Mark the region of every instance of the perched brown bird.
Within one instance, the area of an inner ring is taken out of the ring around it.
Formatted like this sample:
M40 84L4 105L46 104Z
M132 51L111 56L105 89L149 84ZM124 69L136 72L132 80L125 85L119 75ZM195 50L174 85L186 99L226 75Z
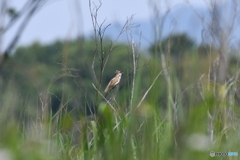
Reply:
M121 77L123 73L117 70L116 69L116 74L114 78L112 78L110 82L108 84L105 90L103 91L106 92L107 92L110 87L113 87L117 85L117 83L118 85L121 79Z

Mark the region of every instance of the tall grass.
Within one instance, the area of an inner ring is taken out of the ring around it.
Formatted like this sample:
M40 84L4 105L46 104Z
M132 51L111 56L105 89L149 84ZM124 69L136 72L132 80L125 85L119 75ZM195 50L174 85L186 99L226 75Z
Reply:
M25 159L54 160L65 159L76 160L110 160L114 159L121 160L157 160L161 159L165 160L206 159L239 159L239 157L210 157L210 151L221 152L239 152L240 144L239 108L234 98L237 88L239 75L236 73L228 83L221 84L211 81L207 73L199 75L198 70L201 65L197 66L198 58L195 54L186 57L186 64L187 75L190 84L183 84L177 74L177 67L172 59L164 53L156 51L154 59L147 65L139 59L133 43L130 43L130 61L132 68L123 76L130 76L129 81L123 81L123 89L115 88L106 99L101 91L103 74L106 60L105 53L101 50L100 57L102 67L99 74L100 79L97 88L93 83L96 93L96 104L97 115L86 116L85 114L79 114L79 121L77 121L72 112L67 110L68 103L71 102L71 97L68 97L68 92L63 92L59 110L55 113L51 112L51 93L47 92L36 97L36 106L28 106L28 97L17 94L13 89L18 86L12 86L10 82L0 101L0 159L13 159L20 160ZM100 42L96 40L96 44L100 44L102 49L102 35L100 34ZM148 77L146 82L141 80L143 76ZM163 94L164 99L159 100L159 94ZM16 117L15 112L21 113L20 117ZM98 46L96 45L96 54L98 54ZM209 70L213 69L209 63ZM195 80L189 80L192 76ZM30 115L27 119L25 115Z
M150 64L149 68L145 68L149 73L148 88L142 88L141 76L146 76L143 71L136 71L136 76L133 95L133 104L132 109L126 109L126 103L130 98L125 96L125 92L131 92L131 85L127 91L119 90L117 92L116 99L117 103L110 102L114 110L104 101L98 104L98 113L97 117L81 117L80 121L75 121L71 113L64 110L64 106L69 102L62 103L59 111L53 115L48 108L50 105L47 100L40 102L32 114L32 118L25 120L13 116L16 110L15 106L22 110L22 115L32 112L30 108L23 109L27 102L21 103L18 95L14 93L14 87L9 84L8 91L3 93L5 98L1 100L1 133L0 140L1 148L0 157L6 156L12 159L77 159L81 160L88 159L157 159L213 159L210 156L210 151L221 152L239 151L240 146L239 141L239 107L230 101L227 93L231 93L235 91L235 82L224 86L213 83L208 85L206 81L202 80L198 81L200 88L198 88L199 93L195 93L192 88L184 90L189 94L189 102L187 107L182 101L183 93L179 86L178 77L169 68L159 68L159 78ZM162 103L155 99L155 95L159 93L159 83L165 83L168 89L166 91L166 102ZM196 101L196 96L202 96L203 101ZM215 88L218 88L220 94L216 96ZM166 81L159 80L168 74ZM228 157L228 159L238 159L238 157ZM167 69L168 73L164 73L163 69ZM151 85L153 85L149 92L148 90ZM158 63L161 63L160 58Z

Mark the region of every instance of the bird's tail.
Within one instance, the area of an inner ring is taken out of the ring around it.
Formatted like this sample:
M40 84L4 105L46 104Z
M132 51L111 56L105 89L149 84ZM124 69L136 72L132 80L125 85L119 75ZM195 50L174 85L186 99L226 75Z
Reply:
M104 92L106 93L108 91L110 84L110 82L105 89Z
M104 89L105 94L107 92L109 87L107 86L105 90Z

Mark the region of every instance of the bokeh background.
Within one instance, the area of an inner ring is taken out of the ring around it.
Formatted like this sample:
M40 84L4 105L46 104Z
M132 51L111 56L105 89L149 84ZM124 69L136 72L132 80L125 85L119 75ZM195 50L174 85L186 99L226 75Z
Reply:
M203 1L187 0L135 0L129 1L91 0L87 1L75 0L1 0L0 5L0 134L0 160L23 159L153 159L216 159L221 157L210 157L210 152L239 152L240 145L239 106L240 101L239 82L240 72L239 68L240 12L240 2L236 0L207 0ZM120 84L112 89L107 93L102 92L117 70L121 70L123 74ZM220 158L227 159L238 159L238 156Z

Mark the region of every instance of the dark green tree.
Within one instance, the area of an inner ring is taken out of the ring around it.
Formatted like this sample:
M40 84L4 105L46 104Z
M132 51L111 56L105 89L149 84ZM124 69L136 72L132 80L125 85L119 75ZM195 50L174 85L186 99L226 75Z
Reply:
M150 51L152 54L158 52L156 53L161 53L161 52L165 53L169 53L173 56L175 57L179 57L179 55L183 54L188 50L192 49L194 46L194 42L187 34L183 33L184 34L179 34L171 35L168 37L159 42L155 42L150 48Z

